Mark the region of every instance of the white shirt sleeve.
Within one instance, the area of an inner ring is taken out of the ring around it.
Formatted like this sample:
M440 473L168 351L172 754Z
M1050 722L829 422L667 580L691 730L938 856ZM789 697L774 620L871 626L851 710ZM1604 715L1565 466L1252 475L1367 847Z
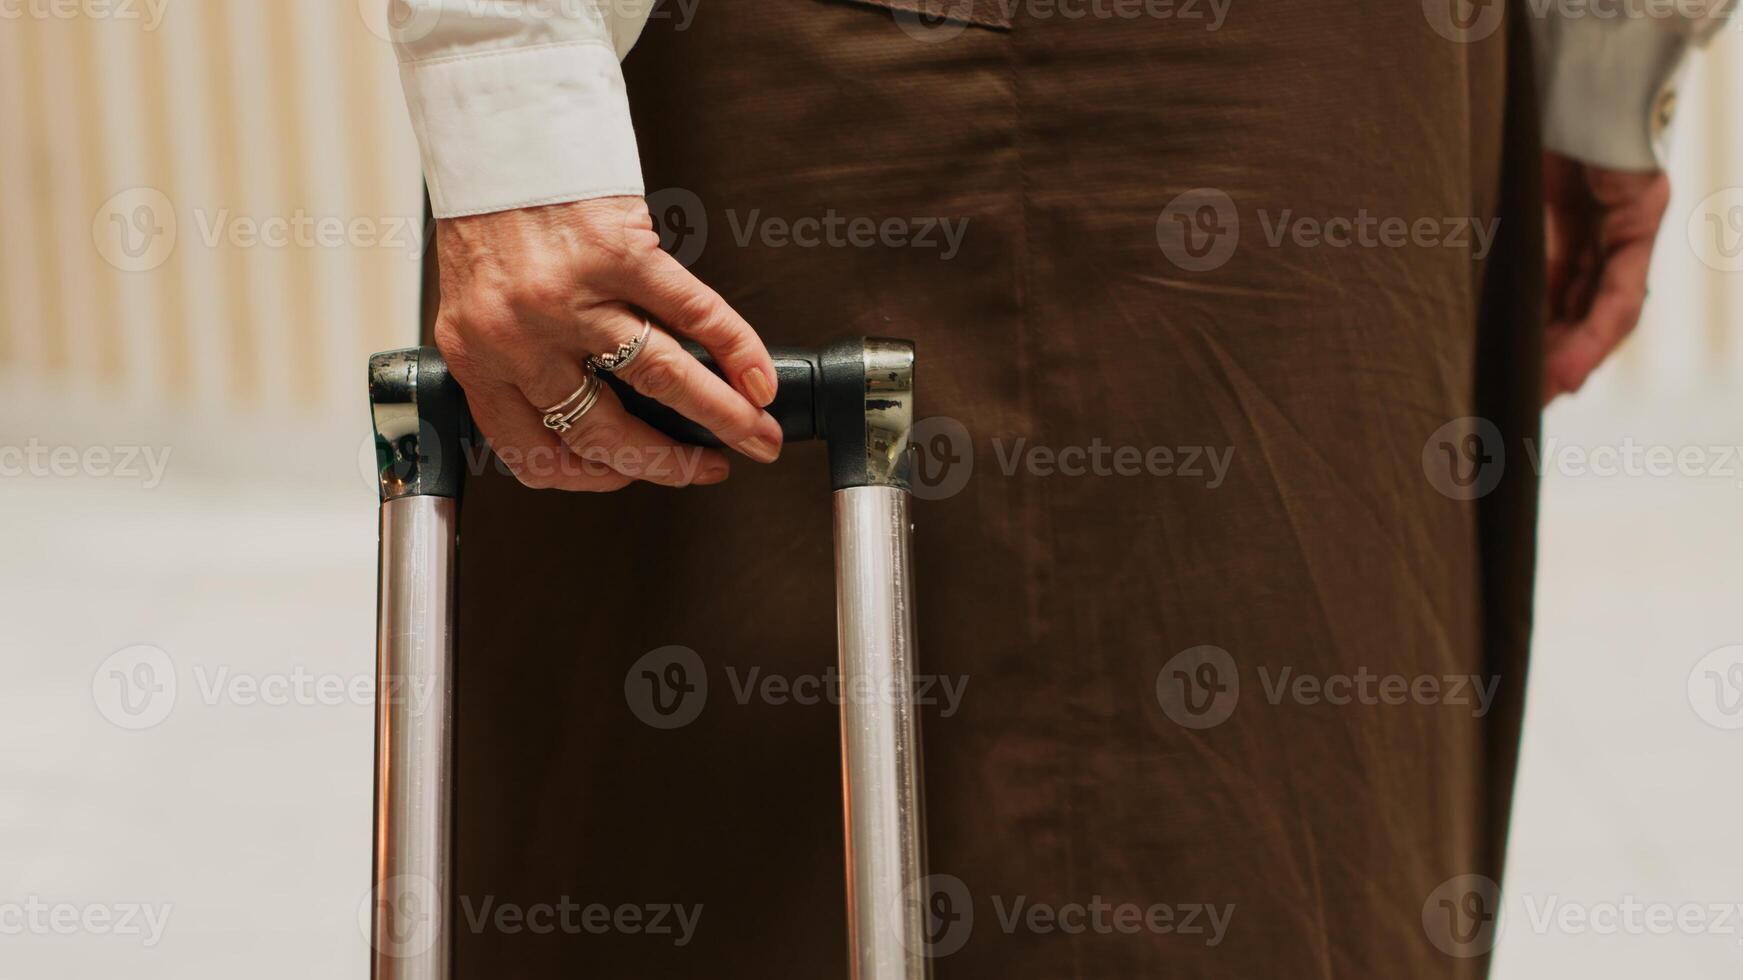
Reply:
M1640 4L1568 2L1534 3L1532 16L1546 148L1585 162L1614 169L1643 171L1661 169L1668 147L1678 82L1691 50L1711 39L1737 4L1734 0L1663 0ZM1636 7L1641 9L1631 15L1621 12Z
M640 35L654 0L566 0L540 3L497 0L373 0L387 4L404 90L436 218L443 218L643 192L640 164L619 62Z

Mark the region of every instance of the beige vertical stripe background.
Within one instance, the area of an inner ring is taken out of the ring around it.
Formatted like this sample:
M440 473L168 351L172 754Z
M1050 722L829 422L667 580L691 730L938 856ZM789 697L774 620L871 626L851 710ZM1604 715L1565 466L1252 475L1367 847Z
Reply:
M120 390L132 401L178 407L302 415L355 407L363 359L370 350L404 344L414 328L416 263L423 241L418 165L377 0L155 0L56 4L19 0L0 14L0 370L88 390ZM173 227L174 249L161 250Z

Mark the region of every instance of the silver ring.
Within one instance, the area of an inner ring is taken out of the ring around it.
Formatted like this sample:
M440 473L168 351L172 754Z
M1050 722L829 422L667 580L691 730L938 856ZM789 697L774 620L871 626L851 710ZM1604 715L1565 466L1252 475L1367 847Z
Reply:
M643 350L651 334L652 324L645 318L643 329L634 339L623 343L613 352L589 357L587 364L594 370L607 373L614 373L628 366Z
M542 411L542 421L545 427L558 433L565 433L597 403L603 385L595 373L588 371L581 386L566 399Z

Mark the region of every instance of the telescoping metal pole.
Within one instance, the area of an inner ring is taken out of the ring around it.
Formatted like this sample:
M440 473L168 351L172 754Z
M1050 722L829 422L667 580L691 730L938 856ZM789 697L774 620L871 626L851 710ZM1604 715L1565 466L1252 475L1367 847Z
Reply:
M458 498L461 482L461 434L467 424L463 397L441 359L425 348L375 354L370 363L370 391L381 492L379 554L376 712L374 854L369 908L373 980L447 980L450 976L450 824L452 808L452 719L453 613Z
M841 712L851 978L855 980L922 980L931 976L923 890L925 868L919 727L913 704L915 662L914 611L910 549L910 436L913 420L914 350L907 341L864 340L855 363L852 351L825 355L823 373L829 394L828 429L833 477ZM859 380L857 397L831 380Z
M914 350L907 341L857 338L814 350L774 349L779 394L771 409L789 440L827 437L834 495L839 659L844 688L841 718L851 980L927 980L932 974L925 929L925 861L919 728L914 708L914 636L910 549L910 436L913 420ZM371 360L371 394L382 493L379 589L375 847L371 916L374 980L449 980L450 972L453 602L457 511L467 419L463 397L436 350L419 348L377 354ZM609 378L627 409L678 440L719 446L713 434Z

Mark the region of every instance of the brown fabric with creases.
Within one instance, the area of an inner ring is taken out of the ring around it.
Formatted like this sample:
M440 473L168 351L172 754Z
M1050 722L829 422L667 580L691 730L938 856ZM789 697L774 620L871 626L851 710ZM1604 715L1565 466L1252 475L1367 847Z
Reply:
M916 338L924 417L926 492L915 508L921 669L968 685L954 711L933 704L924 716L931 869L961 882L971 904L938 928L961 946L936 961L938 978L1472 978L1488 958L1447 955L1434 943L1441 883L1468 873L1498 878L1516 754L1530 612L1536 484L1526 465L1508 466L1494 490L1469 500L1435 471L1448 421L1485 417L1514 461L1538 426L1540 252L1534 108L1520 11L1493 36L1468 45L1443 39L1415 3L1285 0L1232 9L1217 30L1176 19L1062 19L1017 6L1013 28L920 39L887 14L856 4L744 0L703 7L687 31L657 17L626 64L649 186L663 214L707 231L693 267L773 342L810 343L848 332ZM846 974L836 709L746 692L747 684L825 674L835 662L829 488L819 446L794 446L771 468L740 461L727 485L688 492L639 487L606 498L530 492L497 474L473 480L464 502L459 637L458 972L459 976L814 979ZM1267 234L1288 215L1501 219L1486 261L1454 246L1330 247ZM474 926L480 909L562 902L702 905L693 937ZM1282 673L1499 678L1491 710L1446 703L1319 703L1272 691ZM1221 942L1179 930L1065 932L1007 920L1019 898L1027 904L1233 905ZM1183 270L1158 245L1158 216L1195 187L1226 192L1241 221L1240 245L1220 268ZM959 249L782 244L766 222L828 217L968 220ZM670 644L697 651L707 699L689 725L660 731L637 718L638 659ZM1225 471L1166 475L1061 475L1060 452L1093 446L1227 450ZM1182 650L1224 649L1241 685L1227 720L1204 728L1179 724L1180 695L1199 707L1216 692L1167 667ZM971 444L972 471L949 459L952 434Z

